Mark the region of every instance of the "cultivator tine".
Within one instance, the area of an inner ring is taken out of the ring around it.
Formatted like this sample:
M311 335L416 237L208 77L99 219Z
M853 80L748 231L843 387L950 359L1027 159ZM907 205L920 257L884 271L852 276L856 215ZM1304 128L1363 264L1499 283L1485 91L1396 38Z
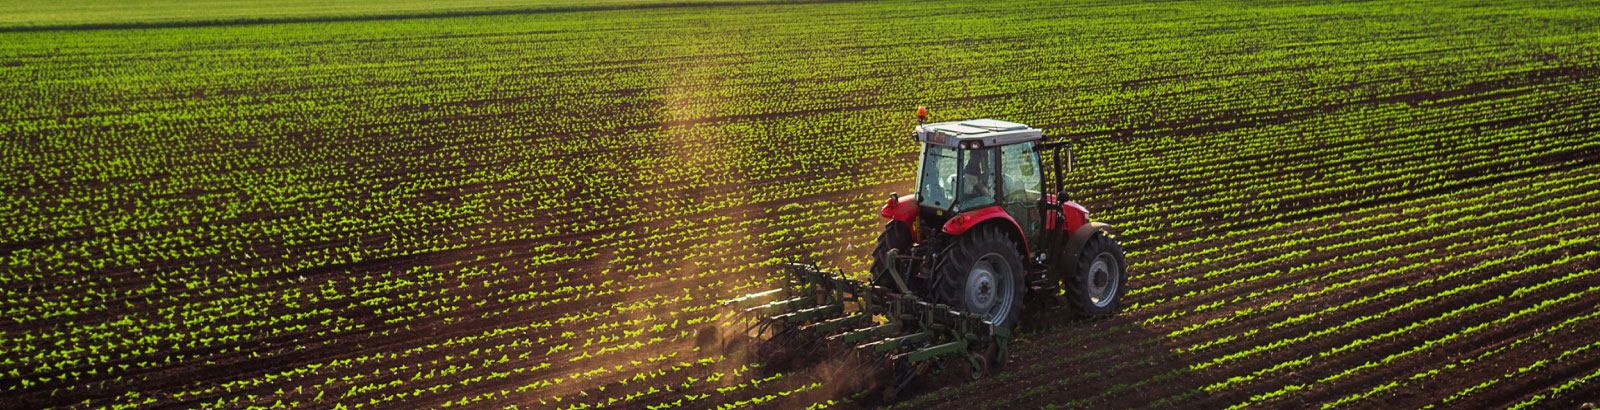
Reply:
M888 368L886 373L890 378L884 387L883 394L884 401L893 402L900 392L904 391L927 367L927 362L919 363L912 363L902 360L890 358L884 361L884 366Z
M930 340L932 336L927 332L920 332L902 336L889 338L861 345L859 349L873 351L881 353L887 353L894 352L907 345Z
M916 363L921 362L941 356L963 352L968 348L964 340L936 345L895 356L896 359L904 358L907 362Z
M808 297L798 297L774 302L746 309L745 311L762 316L772 316L779 315L811 307L815 305L815 299Z
M786 288L778 288L765 291L748 294L741 297L722 302L724 304L739 304L769 296L775 296L787 290Z
M870 318L866 315L862 314L856 314L836 318L808 325L802 328L803 330L821 333L832 333L841 329L848 329Z
M897 323L888 323L880 325L832 336L828 339L844 343L855 344L863 341L881 338L897 333L901 330L901 326Z
M774 320L779 320L791 323L804 323L812 321L816 319L829 317L836 315L842 311L842 306L833 304L802 309L773 317Z

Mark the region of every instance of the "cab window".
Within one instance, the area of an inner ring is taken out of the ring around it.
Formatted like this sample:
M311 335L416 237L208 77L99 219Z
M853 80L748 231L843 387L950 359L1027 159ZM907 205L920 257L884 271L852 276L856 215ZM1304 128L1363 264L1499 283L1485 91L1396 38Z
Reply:
M1002 147L1002 170L1004 197L1006 202L1036 202L1042 198L1042 184L1039 157L1033 149L1033 144L1014 144Z

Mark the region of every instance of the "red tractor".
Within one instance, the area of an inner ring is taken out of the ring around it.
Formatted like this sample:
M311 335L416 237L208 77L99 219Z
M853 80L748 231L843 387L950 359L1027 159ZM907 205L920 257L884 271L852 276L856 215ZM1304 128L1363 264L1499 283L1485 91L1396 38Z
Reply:
M922 144L916 194L901 196L891 195L881 214L889 220L874 252L873 284L910 291L922 299L988 317L995 326L1013 328L1021 316L1025 299L1072 307L1087 317L1113 314L1126 291L1123 249L1107 231L1110 225L1090 221L1087 209L1069 200L1060 183L1071 166L1071 145L1043 143L1041 130L1017 123L988 119L921 124L912 137ZM1044 194L1042 153L1054 152L1056 195ZM926 110L919 108L918 118L925 118Z
M875 250L870 282L855 280L850 275L808 264L788 263L789 280L782 287L727 300L728 304L750 304L747 334L761 341L756 349L771 363L784 363L795 356L815 356L820 345L843 347L862 355L864 362L878 367L875 386L891 399L922 374L952 368L965 369L974 380L1004 366L1009 342L1027 301L1036 306L1071 307L1088 317L1113 314L1126 290L1123 250L1104 223L1090 222L1086 208L1068 200L1059 183L1071 167L1071 143L1045 143L1041 131L1021 124L990 119L920 124L912 137L922 145L916 194L903 196L892 194L880 213L889 220ZM1057 194L1045 195L1042 153L1052 153ZM952 359L967 366L947 366ZM925 119L925 110L919 108L917 117Z

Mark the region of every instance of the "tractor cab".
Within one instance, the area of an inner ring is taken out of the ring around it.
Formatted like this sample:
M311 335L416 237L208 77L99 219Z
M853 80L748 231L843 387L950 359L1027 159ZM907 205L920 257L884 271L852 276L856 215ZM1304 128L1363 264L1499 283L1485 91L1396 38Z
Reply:
M923 143L917 181L916 202L919 207L919 219L942 225L952 216L987 207L999 207L1018 224L1025 238L1030 239L1039 231L1037 209L1043 195L1040 158L1035 148L1042 137L1041 131L1018 123L989 119L924 124L915 130L915 139Z
M1105 232L1109 225L1088 220L1088 210L1066 199L1062 190L1066 173L1071 169L1071 141L1045 141L1041 130L1018 123L990 118L919 124L912 136L922 146L914 194L906 195L891 194L880 215L889 219L873 253L872 283L988 318L998 327L1011 328L1019 319L1024 294L1058 302L1091 316L1111 314L1124 291L1121 246ZM1047 173L1041 153L1053 153L1053 173ZM1044 182L1048 174L1057 194L1047 194ZM918 119L926 119L926 110L918 108Z

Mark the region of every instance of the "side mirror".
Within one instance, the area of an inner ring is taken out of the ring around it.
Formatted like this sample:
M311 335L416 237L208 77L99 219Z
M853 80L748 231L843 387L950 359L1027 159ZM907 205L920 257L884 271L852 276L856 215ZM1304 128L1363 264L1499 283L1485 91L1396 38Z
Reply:
M1066 151L1066 173L1070 174L1072 170L1073 160L1072 155L1075 148L1076 142L1069 142Z

